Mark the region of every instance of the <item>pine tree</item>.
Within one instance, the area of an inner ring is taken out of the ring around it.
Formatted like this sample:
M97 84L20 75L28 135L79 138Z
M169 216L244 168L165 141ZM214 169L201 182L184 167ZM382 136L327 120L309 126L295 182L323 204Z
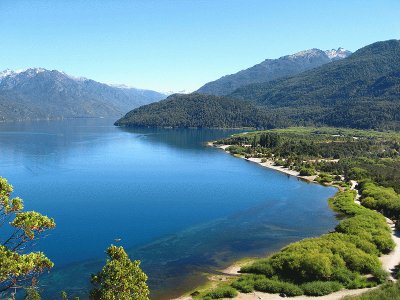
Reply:
M118 247L111 245L107 250L108 259L105 265L101 271L95 275L93 275L91 280L93 287L90 293L90 299L103 300L149 300L149 290L146 283L147 277L145 273L140 268L140 261L136 260L132 262L122 247Z

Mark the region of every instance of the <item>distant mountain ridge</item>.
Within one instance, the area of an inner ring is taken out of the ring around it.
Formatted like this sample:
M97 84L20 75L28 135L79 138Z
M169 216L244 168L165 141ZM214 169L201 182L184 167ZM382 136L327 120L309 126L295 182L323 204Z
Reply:
M247 85L236 90L227 96L219 97L212 95L204 95L199 105L206 108L209 101L209 108L201 110L202 116L196 118L197 127L207 127L211 119L222 118L224 124L234 123L238 127L250 124L258 124L257 128L267 128L291 126L328 126L375 129L384 130L400 130L400 40L389 40L368 45L358 50L350 56L295 75L267 82ZM117 125L128 126L167 126L186 127L185 123L178 123L180 116L176 111L184 111L186 115L196 115L196 100L199 96L181 95L177 98L171 96L166 100L150 105L143 106L128 113L125 117L118 121ZM246 111L254 111L238 119L243 102L247 102ZM214 114L219 101L224 101L224 109L217 108L218 114ZM213 124L217 124L218 120L214 120ZM235 103L241 103L239 108Z
M310 122L314 124L323 124L334 126L365 128L373 128L400 129L400 40L390 40L371 44L356 51L349 57L305 72L289 78L280 79L270 82L249 85L238 89L228 96L252 102L277 113L284 112L285 116L293 121L299 122L306 125Z
M234 74L224 76L219 79L206 84L197 90L198 93L217 95L228 95L238 88L251 84L266 82L285 77L292 76L311 69L318 67L327 63L345 58L351 55L351 52L340 47L336 51L335 49L323 51L315 48L299 52L294 54L283 56L277 59L267 59L262 62L261 63L249 68L238 72Z
M166 95L154 91L123 87L117 87L97 82L83 77L77 78L56 70L49 70L42 68L32 68L19 71L6 70L0 73L0 121L17 120L48 119L53 119L79 117L98 117L119 116L136 107L164 99Z

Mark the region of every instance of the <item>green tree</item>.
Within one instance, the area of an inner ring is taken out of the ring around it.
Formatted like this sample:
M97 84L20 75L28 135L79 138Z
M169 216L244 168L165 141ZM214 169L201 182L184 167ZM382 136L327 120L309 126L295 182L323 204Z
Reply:
M63 291L61 293L61 299L63 300L67 300L68 298L67 292Z
M54 228L55 224L54 220L33 211L23 211L23 200L17 197L10 198L14 188L4 178L0 177L0 227L3 233L0 239L0 296L9 294L12 288L23 287L30 285L34 286L37 282L37 278L40 274L53 267L53 263L41 252L34 252L26 253L26 247L31 245L33 241L39 238L43 232ZM26 292L33 293L33 289ZM7 236L3 235L6 231Z
M26 293L24 297L24 300L41 300L40 294L39 294L37 290L31 287L30 287L26 289Z
M147 277L145 273L140 268L140 261L136 260L132 262L122 247L118 247L111 245L106 252L109 258L101 271L95 275L92 275L91 280L93 287L90 293L90 299L103 300L149 300L149 290L146 283Z

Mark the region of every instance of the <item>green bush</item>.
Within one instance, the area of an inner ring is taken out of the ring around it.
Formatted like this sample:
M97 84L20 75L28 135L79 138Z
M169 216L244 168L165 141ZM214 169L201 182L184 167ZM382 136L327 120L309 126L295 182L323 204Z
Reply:
M301 176L311 176L316 174L315 169L309 168L304 168L304 167L300 169L299 174Z
M334 273L331 279L332 281L336 281L341 283L341 284L347 288L354 285L354 282L359 275L358 273L352 272L349 270L345 268L343 268Z
M331 183L333 181L333 177L331 175L324 173L320 173L317 178L316 180L320 183ZM339 179L340 181L340 176Z
M355 195L356 197L356 192L354 191L347 191L345 192L337 193L333 198L329 199L329 202L332 207L335 211L339 212L349 217L354 216L358 214L365 213L369 212L369 210L361 206L354 203Z
M246 147L236 145L232 145L225 149L228 151L232 154L244 155L245 154L247 149L246 148Z
M379 210L377 211L382 211L383 214L389 218L393 219L398 220L400 215L400 195L395 192L393 188L387 188L375 185L374 183L368 181L360 182L360 190L362 194L362 198L361 200L362 204L369 208Z
M265 278L266 279L260 279L256 281L255 280L254 289L258 291L270 293L284 293L288 296L298 296L303 294L303 293L302 289L298 286L292 283L275 280L273 280Z
M370 280L368 278L357 273L355 273L355 277L353 281L351 283L346 286L346 288L351 289L369 288L373 287L377 285L376 281Z
M254 290L254 286L253 283L250 282L237 280L238 281L233 282L231 286L239 291L243 293L249 293L253 291Z
M314 296L321 296L333 293L334 292L338 291L343 288L343 284L342 286L339 282L331 281L316 281L312 282L308 282L300 286L303 290L305 295Z
M212 299L228 298L232 298L236 297L238 293L237 292L235 289L229 286L222 286L216 288L210 292L207 293L203 298L203 300L204 300L208 297Z
M245 273L261 274L269 277L273 276L275 272L271 265L269 261L269 259L260 259L247 266L242 267L240 271L240 272Z
M387 225L385 220L383 216L378 213L372 211L368 211L370 212L357 215L351 218L347 219L343 221L336 227L336 231L339 232L352 235L357 235L364 239L373 243L377 246L378 250L382 253L387 253L391 251L395 246L393 241L391 237L391 233L390 229Z
M377 282L378 283L384 283L387 279L389 275L386 271L380 268L378 268L374 270L373 269L372 274Z
M322 238L333 241L344 241L349 242L353 244L359 249L369 254L376 255L377 257L380 253L377 248L375 244L357 235L353 235L340 233L339 232L335 232L333 233L332 233L321 236Z

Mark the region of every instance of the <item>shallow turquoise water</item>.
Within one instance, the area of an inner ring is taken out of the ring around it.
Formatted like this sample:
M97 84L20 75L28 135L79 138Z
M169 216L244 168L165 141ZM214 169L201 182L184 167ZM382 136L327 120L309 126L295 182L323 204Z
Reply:
M23 198L27 209L34 209L55 218L58 228L36 245L36 249L42 249L56 264L55 269L42 279L46 299L53 299L62 289L84 297L87 291L90 274L100 269L104 261L104 249L118 238L133 259L141 259L143 268L149 276L153 299L167 299L193 287L205 278L200 273L226 266L234 260L246 256L259 256L278 249L292 241L326 232L334 228L336 221L334 213L329 210L326 199L335 193L334 189L306 183L294 178L227 155L222 151L204 146L206 141L224 137L234 132L226 130L166 129L144 129L130 130L114 127L109 119L83 119L75 120L0 124L0 175L7 178L15 187L15 194Z

